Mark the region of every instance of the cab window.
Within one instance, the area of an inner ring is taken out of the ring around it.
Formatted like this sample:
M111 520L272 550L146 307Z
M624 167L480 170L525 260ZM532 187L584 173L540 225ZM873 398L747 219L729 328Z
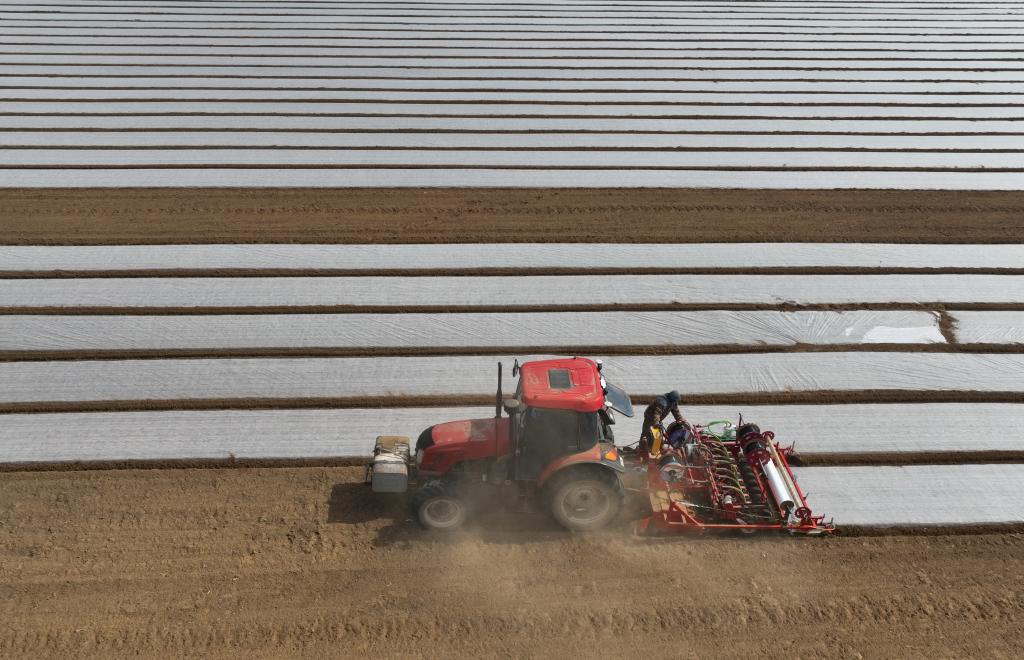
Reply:
M601 432L597 413L582 414L574 411L530 408L523 414L521 466L524 478L530 479L535 478L549 464L558 458L588 449L597 443Z

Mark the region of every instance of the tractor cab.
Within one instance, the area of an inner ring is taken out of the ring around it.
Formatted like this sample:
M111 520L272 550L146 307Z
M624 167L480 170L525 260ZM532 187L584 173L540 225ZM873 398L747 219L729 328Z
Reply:
M631 417L634 411L625 392L607 382L601 373L601 362L582 358L566 358L514 364L513 375L520 378L513 398L504 399L501 383L502 366L499 362L495 415L491 418L454 421L433 425L422 432L414 444L414 458L410 455L408 438L379 437L366 480L379 492L406 492L410 475L417 485L410 501L419 523L432 530L457 529L471 511L497 499L514 508L533 505L548 508L554 518L568 529L583 530L602 528L617 516L625 495L619 476L626 469L613 441L612 427L616 412Z
M602 363L584 358L572 358L532 362L513 366L513 376L520 376L515 398L503 400L502 407L508 413L512 470L511 478L515 481L542 481L554 471L571 463L597 460L607 462L603 454L615 452L613 427L615 411L631 418L633 411L628 395L621 389L607 382L601 374ZM619 463L617 453L613 462Z

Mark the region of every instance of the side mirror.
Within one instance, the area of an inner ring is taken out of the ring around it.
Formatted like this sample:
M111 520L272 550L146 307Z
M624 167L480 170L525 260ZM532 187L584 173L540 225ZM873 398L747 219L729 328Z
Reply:
M503 401L503 408L505 412L511 416L515 412L519 410L522 406L521 402L517 399L513 398L508 398Z

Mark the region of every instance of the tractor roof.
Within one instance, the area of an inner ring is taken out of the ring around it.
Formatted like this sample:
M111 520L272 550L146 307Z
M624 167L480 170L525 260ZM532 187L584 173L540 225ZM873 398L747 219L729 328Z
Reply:
M601 409L604 404L604 393L597 365L594 361L584 358L571 358L527 362L520 367L520 392L523 403L530 407L573 410L580 412L593 412Z

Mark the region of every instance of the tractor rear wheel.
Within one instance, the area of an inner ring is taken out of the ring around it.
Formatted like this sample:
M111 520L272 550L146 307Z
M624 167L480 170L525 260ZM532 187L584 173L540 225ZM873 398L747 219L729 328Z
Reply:
M437 531L453 531L459 528L465 520L468 512L466 502L459 497L454 484L440 480L434 480L427 483L413 495L411 504L420 525L426 529Z
M601 468L582 470L571 470L562 475L557 475L549 490L549 506L551 514L559 524L567 529L577 531L590 531L605 527L617 516L622 506L625 494L623 486L617 475L609 469Z

